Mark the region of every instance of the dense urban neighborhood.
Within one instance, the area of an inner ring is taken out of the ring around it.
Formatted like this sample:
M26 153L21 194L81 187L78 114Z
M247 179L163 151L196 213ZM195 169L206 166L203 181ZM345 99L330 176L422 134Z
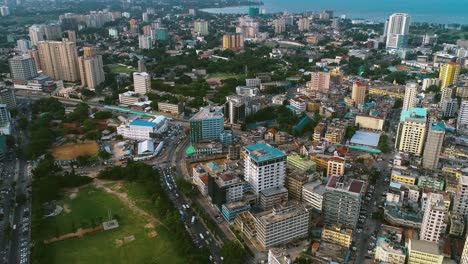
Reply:
M0 263L138 263L234 263L302 264L311 263L468 264L467 228L468 214L468 24L435 24L413 21L412 14L388 12L387 21L374 21L338 14L332 10L305 10L301 13L270 13L260 1L216 0L194 1L176 0L78 1L5 0L0 6ZM246 7L247 14L214 11L237 6Z

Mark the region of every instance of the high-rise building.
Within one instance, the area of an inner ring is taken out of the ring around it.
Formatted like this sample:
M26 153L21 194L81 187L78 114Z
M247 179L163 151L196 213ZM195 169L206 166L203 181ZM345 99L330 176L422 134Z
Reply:
M237 124L241 123L245 120L246 114L246 103L244 99L242 97L238 96L228 96L224 107L224 115L226 123L231 124Z
M47 40L61 40L62 38L62 30L60 24L56 23L50 23L52 24L45 25L44 30L45 35Z
M310 28L310 22L309 18L299 18L298 22L297 23L299 32L300 31L308 31Z
M152 47L152 40L151 36L141 35L140 34L138 38L139 42L139 48L142 49L151 49Z
M403 102L402 111L408 111L415 107L416 105L416 98L418 91L418 84L416 83L407 83L405 89L405 93Z
M77 41L76 32L73 30L68 30L64 32L64 38L62 38L66 41L75 42Z
M410 238L408 244L408 253L407 264L442 264L444 257L441 252L439 248L437 243L419 240L413 239Z
M330 88L330 73L328 72L312 72L311 75L311 81L307 83L309 89L313 91L324 92L328 92Z
M14 108L16 108L16 98L15 94L14 89L4 88L0 88L0 104L4 104L6 105L8 110L10 110Z
M249 182L254 192L258 195L262 190L277 187L281 187L284 185L286 170L286 155L282 151L263 143L259 143L257 144L249 145L244 147L246 154L244 160L244 179Z
M468 239L465 239L465 241L462 253L460 260L460 264L468 264Z
M395 13L390 16L387 24L386 39L386 49L400 49L405 47L407 43L409 32L410 21L410 17L408 14L400 13Z
M43 41L46 40L45 31L45 25L41 24L35 24L29 27L29 34L30 40L32 45L37 45L39 41Z
M134 87L134 91L139 94L141 95L145 95L147 93L151 90L151 77L148 73L144 72L134 72L133 75Z
M7 6L0 6L0 16L9 16L10 14L10 8Z
M228 49L235 50L240 50L244 48L244 39L242 35L240 34L235 33L231 33L223 36L223 48L224 50Z
M276 245L283 244L295 239L306 237L308 233L309 223L309 211L301 204L286 204L288 205L275 207L271 210L265 211L255 215L255 223L257 234L257 238L262 247L266 249Z
M32 46L30 41L25 39L18 39L17 42L17 50L22 51L20 52L25 52L31 49L31 45Z
M443 89L451 85L457 84L460 75L461 69L461 65L453 62L451 62L441 65L440 69L439 78L441 89Z
M286 31L286 22L285 18L278 18L273 21L272 25L274 29L275 34L280 34Z
M223 108L221 107L209 106L201 109L190 119L190 139L192 143L196 143L201 141L214 140L219 140L221 135L224 130L224 121Z
M324 214L324 222L328 224L338 224L344 227L351 228L355 228L358 220L361 203L361 193L363 190L365 183L362 181L353 179L349 182L344 182L344 177L330 176L323 195L323 204L322 206Z
M93 90L100 84L105 81L105 77L103 68L102 55L96 55L94 56L85 56L79 57L78 63L79 65L80 77L83 87L87 87Z
M442 116L445 117L454 117L456 112L458 109L458 101L456 98L453 98L449 99L444 99L441 103Z
M41 65L40 61L39 52L38 50L29 50L25 53L32 57L35 64L35 66L38 71L42 71Z
M452 211L455 214L463 215L464 217L468 216L468 176L463 175L459 177L456 194L455 193L454 200L454 205Z
M156 34L155 39L159 41L167 41L168 39L168 32L167 28L165 28L159 27L161 28L157 28L155 34Z
M461 131L462 130L467 130L468 128L468 100L466 100L461 102L461 105L459 109L457 121L457 130Z
M437 85L438 86L440 82L438 78L425 78L424 80L423 78L422 87L422 91L424 91L428 88L433 85Z
M423 155L423 160L422 164L424 168L430 169L434 169L438 168L439 156L441 152L444 139L445 131L445 126L443 122L435 123L429 126L428 134Z
M395 142L395 148L399 151L405 152L419 156L422 154L427 127L427 110L424 108L414 108L408 111L402 111L398 128L396 141Z
M21 55L15 56L9 59L9 63L10 69L12 76L13 81L27 81L32 79L38 76L36 66L32 57L26 54Z
M198 34L202 36L207 35L209 34L208 23L209 22L205 20L201 20L199 21L195 21L194 24L194 33Z
M353 83L352 92L352 99L356 107L364 103L365 101L366 96L367 84L362 82L357 81Z
M342 176L344 175L345 165L345 159L340 157L339 157L335 156L337 157L332 157L328 160L327 175L328 177L333 176Z
M446 217L448 213L444 203L444 199L443 195L435 193L430 193L425 207L423 219L421 227L420 238L422 240L438 243L441 233L445 233L446 223Z
M56 80L61 80L74 82L80 79L78 68L78 56L75 42L63 41L42 41L37 43L39 53L39 57L43 73L47 75Z
M9 126L10 120L10 116L7 105L5 104L0 104L0 127Z

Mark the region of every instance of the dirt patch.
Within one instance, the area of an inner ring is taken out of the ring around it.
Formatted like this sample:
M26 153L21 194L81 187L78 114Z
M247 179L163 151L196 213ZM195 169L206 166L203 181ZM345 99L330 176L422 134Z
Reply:
M75 199L77 197L77 193L71 193L69 196L70 199Z
M145 225L144 228L147 229L154 229L154 224L153 223L149 223Z
M135 240L135 236L133 235L129 236L124 237L124 239L125 243L127 243L131 242Z
M123 244L123 240L117 239L114 241L114 243L117 248L122 246Z
M55 159L58 160L72 160L78 157L78 156L87 155L94 155L98 153L99 148L98 144L94 141L86 141L83 143L78 143L66 144L59 146L57 146L52 149L52 153Z
M68 204L64 204L63 206L64 212L68 214L69 212L70 214L71 210Z
M157 232L155 231L153 231L147 234L148 239L149 238L153 238L157 236Z

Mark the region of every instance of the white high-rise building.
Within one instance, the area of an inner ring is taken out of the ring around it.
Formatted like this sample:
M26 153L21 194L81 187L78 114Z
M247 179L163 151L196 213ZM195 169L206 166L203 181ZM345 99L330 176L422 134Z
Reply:
M139 35L139 48L142 49L151 49L152 47L152 40L151 36L141 35Z
M196 33L202 36L207 35L209 34L208 23L209 22L205 20L201 20L199 21L195 21L194 24L194 33Z
M38 75L35 63L33 59L30 55L24 54L22 55L15 56L9 59L9 64L12 77L13 81L26 81L30 80L34 78Z
M405 93L403 102L402 111L408 111L415 107L416 103L416 98L418 91L418 84L416 83L407 83L405 89Z
M142 95L144 95L151 90L151 78L149 74L145 72L134 72L133 75L134 87L134 91L139 94Z
M30 27L29 28L29 34L30 40L32 45L37 45L37 42L46 40L45 29L45 25L41 24L35 24Z
M453 213L462 215L464 216L468 216L468 176L461 176L459 179L458 185L457 187L457 191L454 197L454 205L452 211Z
M446 224L445 219L447 212L444 202L444 197L440 194L434 193L430 193L426 205L424 212L423 221L421 226L420 239L423 240L438 243L441 233L445 232Z
M465 242L463 250L460 261L460 264L468 264L468 239L466 239Z
M419 156L422 154L427 128L427 110L424 108L414 108L409 111L402 111L398 128L396 141L395 142L395 148L399 151L405 152Z
M468 101L462 101L459 110L457 122L457 130L464 130L468 129Z
M286 156L283 152L264 143L259 143L244 147L246 154L244 160L244 177L247 182L249 182L255 193L258 194L263 190L275 187L282 187L284 183L286 171Z
M22 51L20 52L25 52L31 49L31 42L29 40L23 39L18 39L17 42L17 50Z
M390 16L388 22L387 27L386 38L387 36L386 43L386 49L397 49L404 48L406 44L409 33L410 17L408 14L402 13L395 13Z

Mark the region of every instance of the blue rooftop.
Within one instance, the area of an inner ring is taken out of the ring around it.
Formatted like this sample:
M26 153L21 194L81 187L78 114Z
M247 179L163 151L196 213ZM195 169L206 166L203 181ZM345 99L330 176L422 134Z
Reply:
M129 124L131 125L138 126L142 126L155 127L156 125L157 124L143 119L137 119L133 121Z
M402 111L401 114L400 118L400 122L403 122L409 119L413 121L422 122L426 122L427 114L427 109L425 108L413 108L408 111Z
M432 130L436 131L440 131L445 132L446 128L445 129L445 124L443 122L439 122L437 123L432 125L431 128Z
M257 143L259 144L254 144L246 146L245 147L245 151L246 149L248 155L256 161L259 162L267 161L267 160L284 157L287 155L281 151L280 150L263 143Z

